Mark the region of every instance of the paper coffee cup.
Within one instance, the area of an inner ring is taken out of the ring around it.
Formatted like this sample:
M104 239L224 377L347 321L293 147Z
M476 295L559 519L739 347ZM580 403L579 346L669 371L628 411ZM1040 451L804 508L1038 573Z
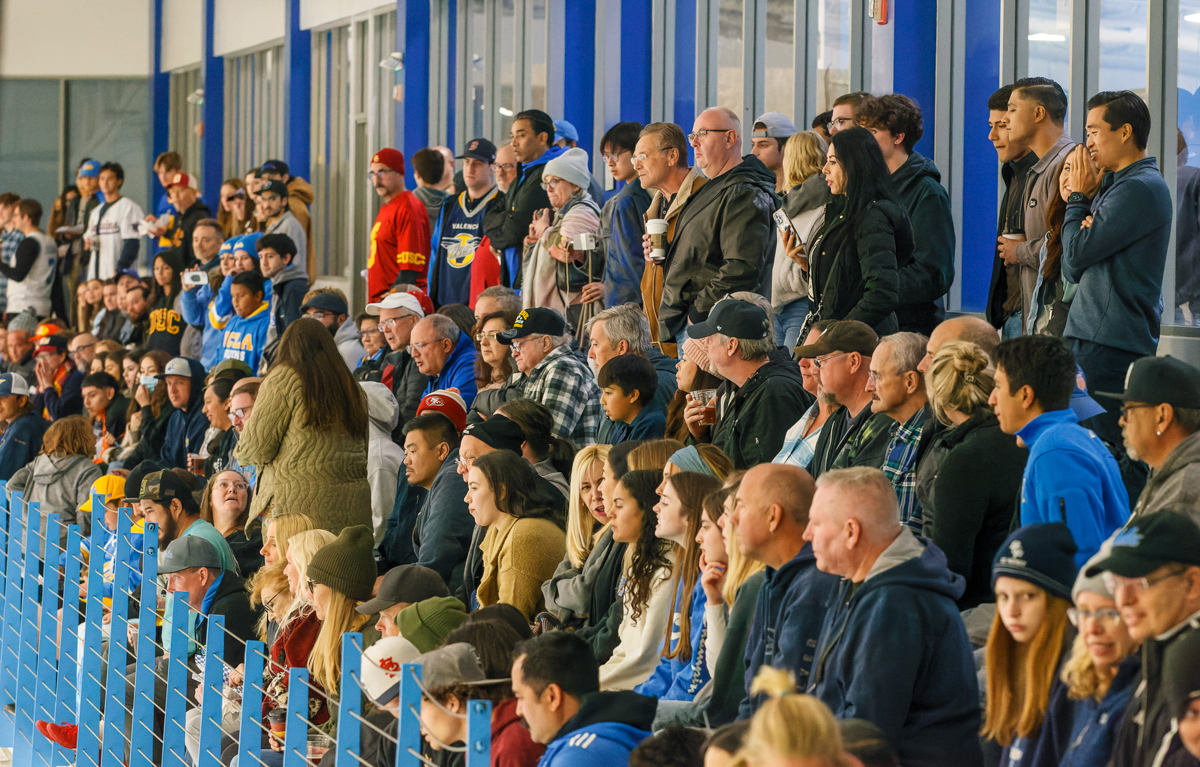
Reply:
M651 249L650 258L657 260L665 259L665 238L668 227L668 222L664 219L652 219L646 222L647 233L651 235Z
M1024 233L1003 233L1002 237L1012 240L1020 240L1024 239Z

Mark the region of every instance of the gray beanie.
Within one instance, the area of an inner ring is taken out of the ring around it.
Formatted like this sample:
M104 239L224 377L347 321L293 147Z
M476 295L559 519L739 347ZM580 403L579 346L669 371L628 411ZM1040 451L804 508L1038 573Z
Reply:
M590 185L592 177L588 165L588 156L586 151L577 147L568 150L547 162L543 172L543 177L552 176L560 178L586 191Z
M7 331L18 331L23 330L31 337L36 330L38 325L38 319L28 308L18 314L10 320L7 326Z
M1098 572L1090 578L1085 575L1091 566L1107 558L1111 554L1112 545L1111 540L1104 542L1098 552L1086 562L1084 566L1080 569L1071 592L1072 602L1077 602L1078 595L1084 591L1092 592L1113 600L1115 596L1109 591L1104 581L1103 572Z

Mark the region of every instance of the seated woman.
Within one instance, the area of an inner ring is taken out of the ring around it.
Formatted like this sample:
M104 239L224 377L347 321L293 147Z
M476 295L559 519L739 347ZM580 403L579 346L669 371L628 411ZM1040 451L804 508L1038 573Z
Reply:
M521 379L511 356L511 347L496 340L498 334L511 329L516 318L515 313L493 312L483 316L476 324L473 335L478 353L475 362L475 371L478 390L467 417L468 424L482 421L489 417L504 403L521 395L521 388L515 384Z
M796 693L794 681L787 671L764 666L755 678L751 689L755 693L767 693L768 699L758 710L752 719L740 754L747 764L762 765L773 764L802 764L808 767L849 767L853 764L844 749L838 723L827 706L815 697Z
M577 628L585 625L589 608L591 585L585 569L591 554L608 531L608 519L604 512L600 484L605 463L611 448L607 445L592 445L582 449L576 454L571 473L566 539L566 554L550 579L541 586L547 612L558 623L550 622L556 627ZM611 547L611 534L607 539Z
M210 426L206 434L200 456L202 463L201 469L204 475L211 478L214 474L232 466L232 452L237 443L238 435L230 420L229 407L232 389L239 376L222 377L212 382L205 390L203 396L203 411L208 419Z
M565 552L565 534L553 520L552 501L539 491L536 484L537 474L529 463L511 451L499 450L477 458L468 473L466 499L469 510L477 525L488 530L480 546L483 556L483 574L476 591L471 596L471 609L498 603L512 604L530 619L544 608L541 585L553 575L556 566Z
M623 569L625 577L618 590L622 597L622 615L617 632L618 643L609 659L600 668L600 685L602 690L630 690L647 679L657 665L661 641L670 619L671 580L676 558L673 543L655 536L656 518L652 510L659 500L655 490L660 480L660 470L629 471L614 484L611 506L606 504L606 512L611 520L614 541L627 544Z
M643 440L630 454L628 460L630 470L651 470L661 473L671 457L684 448L684 444L676 440L670 439Z
M213 525L228 543L237 563L242 577L248 579L264 565L264 559L261 551L264 545L261 526L257 520L247 529L246 524L253 492L241 474L235 471L222 471L212 477L203 491L200 506L201 518Z
M158 460L165 439L167 423L175 409L170 403L167 388L158 377L172 356L159 348L145 352L138 362L138 380L126 416L126 432L118 458L124 467L131 469L144 460Z
M687 442L691 436L684 415L688 402L688 395L695 391L710 389L715 390L723 383L723 379L718 376L710 361L704 342L694 339L689 339L681 346L682 352L676 365L676 385L677 389L667 407L665 437Z
M552 484L569 499L569 480L576 449L571 442L555 435L553 431L553 416L545 406L525 398L521 397L512 399L498 407L496 411L516 423L527 437L521 447L522 454L539 475Z
M669 477L682 472L692 472L704 474L722 481L733 471L732 462L721 449L708 443L702 443L695 445L688 445L673 453L662 469L664 483ZM658 488L661 495L663 485Z
M31 463L15 472L7 484L8 491L20 491L26 507L18 510L25 522L29 522L28 511L32 503L39 503L38 522L41 538L45 540L48 516L58 514L61 523L59 549L65 551L69 525L78 524L85 540L90 536L92 525L91 514L80 512L80 507L92 498L90 492L93 484L102 474L101 467L92 461L97 441L91 423L86 416L76 415L62 418L51 423L44 435L41 452Z
M1073 638L1068 619L1070 588L1076 577L1075 555L1077 548L1069 529L1063 523L1042 523L1023 526L1006 538L993 563L993 581L996 597L996 613L985 648L986 706L982 736L1002 747L1000 767L1025 767L1058 765L1057 755L1043 725L1048 711L1064 704L1065 695L1052 696L1054 684Z

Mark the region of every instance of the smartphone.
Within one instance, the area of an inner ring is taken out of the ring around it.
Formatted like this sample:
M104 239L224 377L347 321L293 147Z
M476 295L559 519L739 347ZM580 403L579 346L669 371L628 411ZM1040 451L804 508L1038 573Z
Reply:
M790 218L783 209L774 211L773 218L781 235L785 235L790 231L799 243L804 244L798 233L795 229Z
M200 286L208 283L208 275L202 271L186 271L181 276L181 280L183 284Z

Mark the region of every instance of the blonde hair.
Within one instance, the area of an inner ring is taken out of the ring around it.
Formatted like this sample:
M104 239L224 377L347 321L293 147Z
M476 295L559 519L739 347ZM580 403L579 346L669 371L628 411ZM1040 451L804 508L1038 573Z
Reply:
M272 515L268 521L268 528L264 528L264 532L268 532L269 525L275 525L275 532L276 546L279 551L280 561L285 563L291 540L300 533L314 530L314 526L310 517L300 513L283 513L276 515Z
M286 562L280 561L273 565L261 568L251 576L248 586L250 593L249 601L251 606L264 605L269 601L280 599L283 594L287 593L287 598L271 605L270 609L276 616L284 616L289 612L292 604L295 600L284 572ZM264 608L255 626L258 638L265 642L267 638L267 629L272 620ZM273 589L277 595L270 600L263 600L263 593Z
M968 341L952 341L943 345L933 357L926 377L928 394L935 417L944 425L952 425L946 412L952 408L968 416L987 406L995 382L989 357L982 347Z
M304 585L307 578L306 572L308 566L316 552L326 545L337 539L331 532L321 529L302 531L290 538L288 551L291 556L297 572L297 581L301 593L295 594L293 603L284 617L279 623L281 628L298 616L302 608L310 604L309 600L302 595ZM286 567L286 554L282 560Z
M785 178L784 188L790 189L801 184L814 174L819 172L825 163L827 150L824 139L812 131L803 131L792 135L784 144L782 161Z
M1009 746L1016 736L1027 737L1038 731L1044 719L1060 658L1067 621L1068 601L1043 591L1046 597L1046 608L1043 620L1036 634L1026 643L1018 643L1003 624L999 612L995 615L985 649L986 687L987 704L982 734L1003 746Z
M791 672L764 665L751 683L751 695L766 693L769 697L759 708L751 720L742 753L750 764L762 763L773 757L784 759L823 759L832 767L849 767L850 762L845 753L838 724L829 708L816 697L795 693L795 681Z
M726 554L726 574L722 588L722 594L728 609L732 609L738 592L747 580L753 575L765 569L765 563L750 558L741 553L737 544L737 527L728 523L726 527L728 539ZM727 497L736 494L738 483L725 487L708 495L703 502L703 510L713 524L717 523L724 510L723 505Z
M672 455L684 447L683 443L673 439L658 439L644 442L629 452L627 462L629 471L640 470L652 470L660 473Z
M307 665L314 681L330 693L335 693L338 689L340 678L340 666L343 634L358 631L371 617L357 613L356 608L362 603L349 597L334 589L330 589L330 602L312 650L309 655Z
M582 449L575 456L570 474L570 487L568 500L567 545L568 556L574 568L582 568L592 550L597 539L608 527L606 523L598 532L595 527L595 518L581 498L581 487L584 476L599 464L603 470L611 445L595 444Z

